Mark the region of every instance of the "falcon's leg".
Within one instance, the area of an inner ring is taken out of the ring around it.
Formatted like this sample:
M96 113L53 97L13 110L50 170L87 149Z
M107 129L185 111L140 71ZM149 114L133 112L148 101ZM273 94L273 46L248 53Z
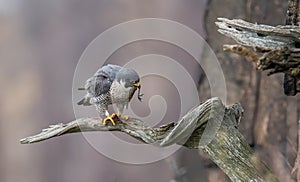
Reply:
M123 104L117 104L117 116L120 118L124 118L122 119L128 120L129 116L123 115L122 115L125 105Z
M128 120L129 118L129 116L125 115L121 115L121 113L117 113L117 116L120 118L124 118L122 119Z
M107 121L109 121L110 120L113 126L114 125L115 125L114 119L113 118L118 115L114 113L110 115L108 111L106 109L105 112L106 118L104 118L103 123L104 127L106 125Z

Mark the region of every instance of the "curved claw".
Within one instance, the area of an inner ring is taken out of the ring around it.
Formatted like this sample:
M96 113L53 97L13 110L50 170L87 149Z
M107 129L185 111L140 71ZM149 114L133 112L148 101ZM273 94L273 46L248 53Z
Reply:
M121 115L117 117L122 118L124 119L127 120L129 119L129 116L125 115Z
M105 118L104 117L103 124L105 127L107 123L109 120L111 122L114 127L115 125L115 123L113 118L117 116L114 112L113 114L109 115Z

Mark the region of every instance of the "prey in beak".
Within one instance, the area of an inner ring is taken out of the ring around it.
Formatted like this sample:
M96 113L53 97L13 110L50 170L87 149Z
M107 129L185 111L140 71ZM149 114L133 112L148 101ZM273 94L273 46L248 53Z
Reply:
M142 101L142 96L145 95L140 93L141 86L140 82L137 82L133 84L134 86L138 88L138 100L141 101Z

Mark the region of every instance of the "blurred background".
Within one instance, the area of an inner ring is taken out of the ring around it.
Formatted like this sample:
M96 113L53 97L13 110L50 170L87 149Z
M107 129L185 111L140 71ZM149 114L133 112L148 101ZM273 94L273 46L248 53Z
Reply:
M127 1L121 0L57 0L47 1L29 0L25 1L17 0L0 0L0 101L0 182L22 181L26 182L79 181L99 182L120 181L124 182L137 181L228 181L226 175L200 151L182 148L166 159L145 165L133 165L117 162L100 154L90 146L81 134L73 134L48 140L37 144L23 145L19 144L20 139L39 132L50 124L74 120L72 97L72 84L74 72L79 58L91 41L108 28L123 22L140 18L161 18L173 20L188 26L204 37L217 56L225 74L227 90L227 105L240 101L245 111L240 129L259 157L269 165L281 181L295 181L295 174L291 174L297 152L297 118L299 118L299 96L287 97L283 94L282 83L282 74L269 77L264 73L257 72L252 64L238 56L223 52L222 45L232 41L217 33L214 23L217 17L240 18L255 22L274 25L284 24L287 1L283 0L268 1L264 0L163 0L131 0ZM135 57L146 54L159 54L168 56L176 60L188 70L198 85L200 101L210 98L210 88L203 72L194 59L187 53L173 45L151 40L129 44L119 49L108 59L106 63L124 64ZM173 107L164 116L164 121L172 121L178 118L176 102L177 93L173 91L173 87L154 77L163 93L173 93L168 100ZM151 90L148 83L148 87L142 89L147 93L142 108L146 110L137 112L142 116L148 113L147 99L155 93L155 87ZM96 70L86 70L91 76ZM143 81L151 83L151 79L147 77ZM208 58L203 53L203 59Z

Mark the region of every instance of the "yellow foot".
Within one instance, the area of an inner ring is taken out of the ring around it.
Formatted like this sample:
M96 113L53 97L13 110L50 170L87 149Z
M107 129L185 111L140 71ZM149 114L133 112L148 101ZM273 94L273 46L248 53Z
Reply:
M114 125L115 125L114 119L112 119L118 115L114 113L112 114L107 116L103 121L103 123L104 126L108 123L106 122L110 120L113 126Z
M125 115L116 115L120 118L124 118L122 119L128 120L129 118L129 116Z

